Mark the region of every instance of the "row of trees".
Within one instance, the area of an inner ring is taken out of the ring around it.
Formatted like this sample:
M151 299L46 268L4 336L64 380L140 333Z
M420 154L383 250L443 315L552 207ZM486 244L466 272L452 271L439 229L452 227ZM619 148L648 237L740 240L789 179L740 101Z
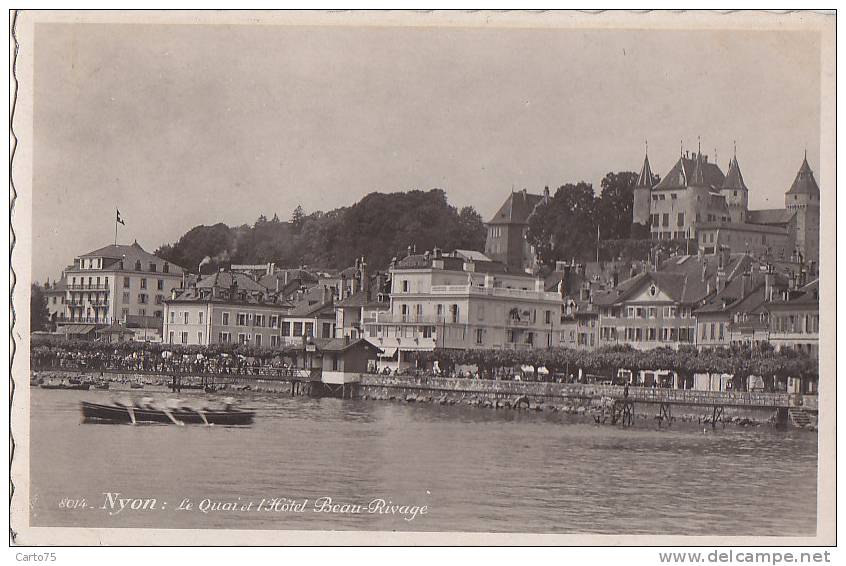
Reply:
M253 225L233 227L220 223L210 226L197 226L185 234L175 243L162 246L156 252L159 256L193 270L206 256L212 259L211 269L233 263L251 264L273 262L281 266L342 267L352 265L357 257L365 256L373 269L385 269L393 256L402 257L409 246L414 244L420 251L437 247L444 249L484 249L486 231L482 217L470 205L459 209L450 205L443 190L433 189L428 191L415 190L401 193L370 193L353 206L325 212L319 211L307 214L299 205L293 212L289 221L282 221L275 215L269 220L262 214Z
M495 349L483 350L459 350L437 349L433 352L421 355L419 362L427 364L437 360L440 367L449 369L457 365L475 365L481 374L491 376L499 370L521 366L544 367L552 373L574 372L581 368L585 372L602 374L612 377L619 369L636 370L671 370L688 377L696 373L723 373L742 378L749 376L806 377L812 378L818 375L818 359L805 354L788 350L776 352L772 348L754 349L743 347L722 348L698 350L694 347L683 347L677 350L666 347L643 351L625 345L606 347L591 351L565 348L556 348L524 351Z
M699 350L693 347L682 347L678 351L666 347L643 351L625 345L606 347L591 351L565 348L530 350L505 350L501 349L469 350L436 349L432 352L421 352L418 356L418 366L428 367L436 360L442 369L449 369L459 365L475 365L483 376L492 376L498 370L523 366L544 367L552 373L575 372L579 369L591 373L601 373L611 376L619 369L637 370L671 370L687 377L695 373L726 373L744 378L750 375L788 377L814 377L818 375L818 360L814 357L790 350L776 352L770 347L755 349L744 347L720 348ZM295 345L284 350L232 344L218 344L207 346L178 345L135 342L106 343L77 340L70 341L54 337L40 337L33 340L33 355L45 356L66 354L83 355L112 354L116 352L123 354L159 355L166 351L178 354L217 356L221 354L240 355L265 360L303 350Z
M627 240L631 238L634 191L639 174L632 172L610 172L602 179L600 195L596 195L592 185L585 182L564 185L558 188L547 204L541 203L529 219L528 240L536 249L539 262L548 268L554 267L556 261L573 259L586 261L596 259L598 245L600 250L600 259L606 260L623 259L647 259L649 251L649 245L644 249L635 248L627 249L622 253L617 249L607 247L603 250L600 240ZM654 183L658 182L658 177L654 176Z

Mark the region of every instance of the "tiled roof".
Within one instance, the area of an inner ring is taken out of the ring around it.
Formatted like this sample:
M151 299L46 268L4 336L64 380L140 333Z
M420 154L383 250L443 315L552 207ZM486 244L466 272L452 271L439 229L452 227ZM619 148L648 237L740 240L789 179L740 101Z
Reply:
M542 201L543 195L532 194L525 191L512 192L512 193L489 222L489 224L525 224L536 206Z
M300 281L306 285L318 283L318 278L311 273L302 269L284 269L276 271L272 274L263 276L259 279L259 283L266 288L272 290L276 290L278 281L280 290L295 281Z
M380 352L382 350L365 339L334 338L325 340L321 339L314 339L316 347L319 351L328 352L343 352L359 345L363 345L368 348L376 352Z
M761 210L749 210L747 214L747 223L765 225L784 225L790 222L796 211L784 209L763 209Z
M672 189L682 189L697 184L703 184L716 190L722 187L725 180L725 176L716 164L702 160L697 172L697 163L701 160L694 158L680 157L679 160L667 174L654 188L655 190ZM694 174L700 178L694 183Z
M374 308L379 307L389 308L389 303L385 301L380 302L374 298L375 291L370 292L370 297L363 291L357 291L357 292L343 299L342 301L338 302L336 306L341 307L355 308L358 307L370 307Z
M147 268L148 263L153 261L159 264L167 263L176 268L172 273L179 271L185 271L184 268L161 258L144 250L136 241L131 245L109 245L85 254L78 257L83 258L103 258L115 260L115 263L123 258L124 262L124 269L131 270L137 261L141 261L143 270ZM162 272L161 266L158 272Z
M790 297L786 300L774 300L766 306L784 306L788 307L795 306L818 306L819 302L819 279L815 279L804 286L790 293Z
M819 197L819 188L806 158L805 158L787 194L810 194Z
M332 291L322 286L318 286L311 289L299 300L295 302L292 309L287 316L304 318L324 314L320 311L332 312L334 317L334 309Z
M604 292L599 292L594 295L593 302L598 305L606 306L626 301L650 283L654 283L658 289L679 304L694 305L706 298L715 287L718 262L718 256L677 256L669 259L660 265L658 270L641 273L627 280L620 282L617 288ZM728 265L724 270L727 281L733 280L751 265L751 257L744 254L735 254L730 257Z

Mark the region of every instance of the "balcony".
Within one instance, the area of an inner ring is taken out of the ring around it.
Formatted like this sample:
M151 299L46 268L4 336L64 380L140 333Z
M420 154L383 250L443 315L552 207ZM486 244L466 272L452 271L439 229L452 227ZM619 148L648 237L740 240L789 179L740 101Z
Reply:
M533 290L514 289L494 287L484 287L472 285L435 285L431 287L431 294L436 295L459 295L488 296L527 300L561 302L561 298L558 293Z
M463 323L459 320L436 315L394 314L387 312L383 313L378 313L375 319L375 323L380 324L429 324L433 325L452 324L456 324Z
M66 287L67 289L72 291L91 290L109 290L109 283L92 283L90 284L68 284Z

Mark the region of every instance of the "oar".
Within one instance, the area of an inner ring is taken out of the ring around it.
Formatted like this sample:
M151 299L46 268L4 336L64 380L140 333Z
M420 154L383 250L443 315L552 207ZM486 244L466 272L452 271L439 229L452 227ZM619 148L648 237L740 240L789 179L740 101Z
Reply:
M202 409L195 409L195 411L199 414L206 426L211 426L209 422L207 420Z
M161 408L162 412L175 424L179 426L184 426L184 422L180 421L174 417L172 413L166 408L162 407L164 408Z

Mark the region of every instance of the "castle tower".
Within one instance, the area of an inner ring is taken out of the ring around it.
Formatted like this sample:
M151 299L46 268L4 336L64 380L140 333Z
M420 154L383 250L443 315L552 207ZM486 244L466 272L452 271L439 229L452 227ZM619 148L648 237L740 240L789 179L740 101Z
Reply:
M811 169L807 161L806 155L792 185L785 195L785 204L787 209L795 212L796 226L795 242L797 251L801 254L805 262L819 262L820 214L820 191Z
M649 237L650 210L651 192L654 179L648 159L648 153L647 153L639 176L633 191L634 196L633 207L633 223L631 233L631 237L635 239Z
M748 214L748 189L744 180L735 154L730 162L728 171L721 189L721 194L724 196L729 209L730 218L732 223L746 223Z

